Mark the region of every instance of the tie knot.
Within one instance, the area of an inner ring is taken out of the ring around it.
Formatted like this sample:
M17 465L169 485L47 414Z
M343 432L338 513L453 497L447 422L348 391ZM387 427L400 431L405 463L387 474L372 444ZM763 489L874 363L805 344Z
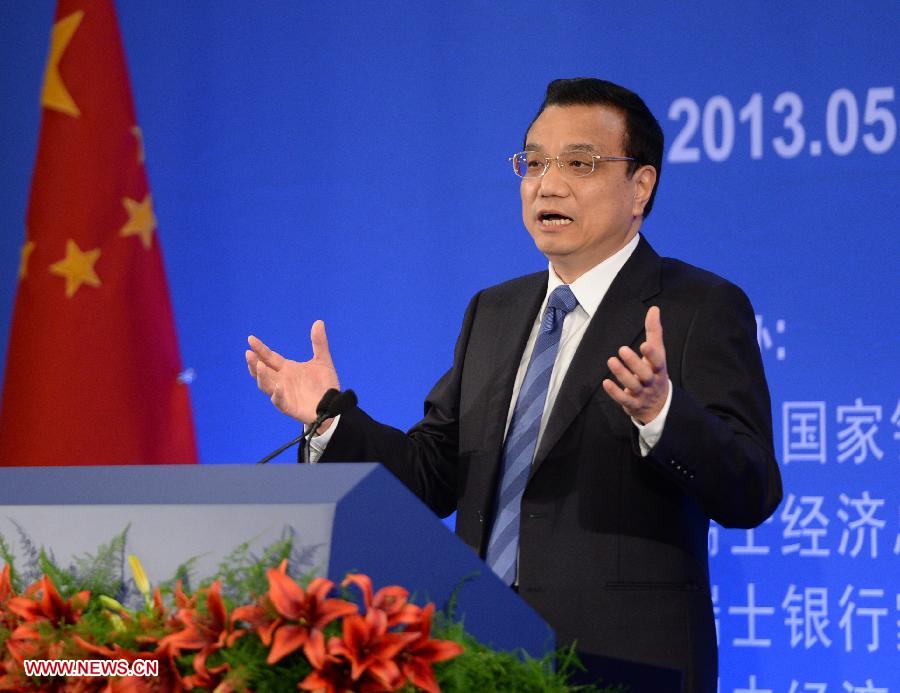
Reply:
M568 285L562 285L554 289L550 295L542 324L542 331L546 333L552 332L561 326L562 322L566 315L579 305L577 299Z

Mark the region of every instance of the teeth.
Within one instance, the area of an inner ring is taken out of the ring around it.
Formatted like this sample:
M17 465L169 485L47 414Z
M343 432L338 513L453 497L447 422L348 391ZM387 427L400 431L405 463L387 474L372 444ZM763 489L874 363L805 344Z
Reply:
M541 222L544 225L563 226L572 223L571 219L566 218L564 219L542 219Z

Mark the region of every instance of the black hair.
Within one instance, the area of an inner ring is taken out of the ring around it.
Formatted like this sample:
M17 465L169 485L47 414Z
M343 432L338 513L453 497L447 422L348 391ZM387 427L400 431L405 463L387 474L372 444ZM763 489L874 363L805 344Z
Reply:
M652 165L656 170L657 178L643 212L644 219L648 216L652 208L661 173L664 144L664 135L657 120L641 98L630 90L611 82L594 78L556 79L549 83L543 103L529 126L528 131L547 106L590 105L609 106L623 114L625 122L625 130L623 146L624 155L636 159L628 165L628 176L632 175L642 165Z

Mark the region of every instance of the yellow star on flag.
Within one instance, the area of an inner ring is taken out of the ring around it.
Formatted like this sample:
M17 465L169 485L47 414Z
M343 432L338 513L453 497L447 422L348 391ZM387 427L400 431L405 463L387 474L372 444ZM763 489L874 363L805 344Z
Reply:
M82 252L73 239L68 239L66 246L66 257L50 266L50 272L66 278L66 298L71 298L83 283L95 287L101 286L101 282L94 269L94 265L100 256L101 252L99 248Z
M27 241L23 246L21 250L19 270L18 271L18 280L26 279L27 275L28 263L31 255L35 248L35 243L31 241Z
M157 222L153 211L151 194L148 194L141 202L125 197L122 201L129 218L118 234L122 237L139 235L146 250L151 248L153 233L157 226Z
M58 111L74 117L80 116L80 111L65 85L59 72L59 63L68 45L76 31L84 15L84 11L80 10L56 22L52 31L50 53L46 69L41 102L44 107Z

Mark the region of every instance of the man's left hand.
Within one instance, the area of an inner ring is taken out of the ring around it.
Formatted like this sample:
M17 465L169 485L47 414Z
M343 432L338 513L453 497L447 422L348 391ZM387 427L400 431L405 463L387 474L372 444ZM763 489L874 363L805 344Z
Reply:
M653 306L648 310L645 320L645 328L646 340L640 346L641 357L629 347L623 345L618 351L618 357L614 356L608 359L608 365L619 384L610 379L605 379L602 384L607 394L621 406L628 415L644 425L648 424L661 412L668 396L668 378L662 328L659 307Z

